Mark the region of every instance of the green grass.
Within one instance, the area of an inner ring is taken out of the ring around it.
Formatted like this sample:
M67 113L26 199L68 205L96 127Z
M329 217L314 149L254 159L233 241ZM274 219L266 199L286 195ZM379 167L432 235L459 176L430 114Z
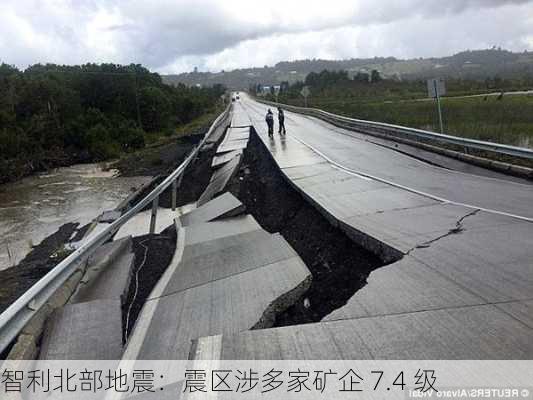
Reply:
M495 96L468 98L442 98L442 105L445 133L453 135L524 147L533 147L533 96L518 95L512 96L508 95L499 100ZM387 102L382 100L376 101L355 101L337 100L333 98L313 98L309 106L323 109L335 113L355 118L395 124L438 132L439 126L436 102L428 101Z
M165 132L154 132L145 134L145 139L146 147L155 147L175 141L175 139L189 135L199 133L202 127L209 126L224 109L220 107L216 107L190 122Z

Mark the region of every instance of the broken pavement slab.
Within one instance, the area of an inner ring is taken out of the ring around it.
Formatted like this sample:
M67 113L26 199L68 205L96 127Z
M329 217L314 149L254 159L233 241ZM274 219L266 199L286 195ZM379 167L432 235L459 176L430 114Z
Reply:
M242 240L234 245L223 248L216 251L209 252L182 260L182 264L180 268L180 273L175 275L169 282L163 295L179 292L193 287L241 273L267 265L272 264L296 257L296 253L279 234L274 234L255 242Z
M198 223L207 222L211 221L217 218L232 217L243 213L245 209L244 205L234 196L231 193L227 192L223 194L195 209L179 217L180 222L182 226L186 226Z
M190 350L191 340L207 335L236 332L257 327L267 327L272 325L276 314L294 303L309 287L311 275L304 263L279 235L271 235L261 229L253 217L247 215L180 228L178 236L183 256L190 255L182 258L165 285L156 296L151 294L142 311L124 357L139 359L187 359ZM247 240L252 237L265 243L263 244ZM194 248L193 255L188 251Z
M246 127L232 127L228 129L224 141L241 140L245 139L248 140L250 135L250 127L248 126Z
M212 222L196 224L186 228L186 235L184 239L185 247L186 252L187 247L193 245L220 239L228 238L235 235L252 232L257 230L261 230L260 226L254 218L250 215L240 215L240 216Z
M134 254L132 250L132 241L130 236L122 239L108 243L102 246L89 258L85 274L80 283L75 294L74 294L68 303L80 303L94 300L109 299L120 300L122 305L126 297L133 272L134 262Z
M114 241L129 236L133 236L133 237L145 235L149 233L151 214L151 210L146 210L137 214L125 223L114 236ZM174 220L177 216L177 213L168 208L158 207L157 213L155 233L160 233L173 224Z
M229 123L231 116L229 113L225 118L206 140L206 144L208 145L212 145L215 143L217 143L224 134L226 130L229 125Z
M367 279L367 284L359 290L348 300L347 304L335 310L325 317L322 321L329 321L409 313L436 309L486 304L485 300L454 282L410 256L406 256L399 261L372 271Z
M219 146L216 153L218 154L227 152L232 151L245 149L247 147L248 143L248 139L243 139L239 140L231 140L222 142Z
M194 343L195 359L214 360L306 360L362 360L369 359L384 360L485 360L530 359L533 353L532 329L526 326L493 305L483 305L466 308L453 308L395 315L324 322L280 328L250 331L233 334L201 338Z
M227 184L238 171L242 159L242 155L237 155L222 167L214 172L212 176L209 184L200 197L197 202L198 206L200 206L211 200L215 196L219 193L223 191Z
M310 273L298 257L275 263L233 275L156 299L149 300L146 305L157 302L153 317L137 357L139 359L187 359L190 350L191 340L201 336L242 331L257 326L271 326L275 313L284 310L304 293L310 283ZM256 285L259 280L262 285Z
M55 311L47 324L43 337L43 341L39 358L43 360L108 360L119 359L122 354L122 329L121 304L119 300L111 300L107 299L75 304L69 304Z
M211 167L219 167L228 162L232 160L234 157L242 154L242 149L238 149L240 150L235 150L221 154L222 155L216 155L213 159Z

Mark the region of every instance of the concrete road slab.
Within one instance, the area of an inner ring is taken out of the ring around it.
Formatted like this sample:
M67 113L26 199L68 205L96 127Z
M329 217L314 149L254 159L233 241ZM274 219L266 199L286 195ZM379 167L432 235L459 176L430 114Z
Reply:
M219 251L206 253L195 257L182 260L179 272L172 277L164 291L164 295L167 295L234 275L297 256L295 252L279 234L275 234L256 242L245 241L219 250Z
M283 171L286 176L293 181L296 181L303 178L310 177L336 171L331 164L327 163L319 163L321 164L298 166L285 168Z
M225 140L226 143L238 142L244 140L248 141L249 139L249 132L243 132L239 133L235 132L231 132L231 134L227 135L226 139Z
M531 338L533 330L492 305L484 305L470 307L435 310L381 317L353 319L247 332L219 337L203 338L197 341L195 348L208 347L211 341L219 341L219 359L233 360L238 359L283 359L287 360L302 359L380 359L403 360L421 359L468 360L530 359L533 355L533 342Z
M283 147L285 142L277 143L273 141L266 142L266 144L278 164L282 169L300 166L314 165L326 162L325 160L317 154L305 148L300 148L296 151L286 152Z
M515 318L523 323L533 329L533 300L526 301L520 301L512 302L497 304L497 307L511 315Z
M248 125L249 126L237 127L230 127L230 129L228 132L228 133L235 134L239 134L248 133L249 135L251 127Z
M354 216L378 213L401 208L411 208L435 204L439 203L434 200L396 188L390 187L356 193L340 194L343 190L342 188L332 189L324 193L317 186L309 188L305 191L308 196L312 197L314 201L339 220L344 221L348 224L350 223L349 218Z
M303 189L313 186L341 186L351 191L347 193L371 190L388 187L388 185L378 182L370 180L367 178L351 174L341 170L333 169L332 171L328 171L323 173L307 177L303 177L294 181L295 183Z
M194 341L193 346L196 355L195 359L216 360L341 360L364 360L374 358L361 337L351 327L349 322L345 321L341 323L319 323L299 325L281 328L247 331L234 334L225 334L200 338Z
M180 216L179 218L182 226L187 226L199 223L212 221L217 218L221 218L235 216L243 213L245 209L244 205L234 196L231 193L227 192L221 195L186 214Z
M355 193L359 193L390 188L390 186L378 182L372 181L355 176L346 174L339 171L339 173L332 173L320 175L312 177L299 179L295 181L295 185L307 193L312 194L317 192L322 194L325 196L337 196Z
M353 295L346 305L334 311L322 320L327 321L398 314L436 309L485 304L485 300L437 272L409 256L405 257L399 261L390 265L382 267L374 271L369 275L367 284Z
M251 121L247 114L243 112L238 112L238 108L235 108L234 111L231 122L231 127L248 127L251 125Z
M185 239L185 247L200 243L254 231L261 229L261 227L253 217L249 215L244 215L225 219L224 220L198 224L186 227L185 230L186 234Z
M223 191L227 184L238 171L242 157L242 155L237 155L219 169L214 172L211 178L210 182L198 200L196 205L200 206L211 200L215 195Z
M242 140L234 140L222 142L217 149L216 155L217 154L221 154L226 152L245 149L247 146L248 142L247 138Z
M419 245L424 246L455 229L468 230L499 226L516 223L516 219L504 216L486 213L462 206L446 203L437 203L432 205L403 209L398 209L372 214L353 217L345 221L350 225L403 251L407 251Z
M230 161L235 157L242 154L242 149L231 151L229 152L223 153L214 157L213 158L212 165L210 165L214 168L215 167L219 167L226 163Z
M224 140L226 142L237 140L248 140L249 138L250 132L250 128L248 127L233 127L228 129L226 136Z
M116 242L114 241L105 246L115 246L109 248L107 252L112 253L117 245L122 245L122 242L127 242L123 247L125 248L114 256L101 257L96 259L92 256L89 260L85 275L82 279L75 294L70 298L70 303L79 303L103 299L110 299L119 300L123 303L126 297L133 272L134 262L134 256L131 246L131 238L129 237Z
M217 238L213 240L209 240L186 246L183 252L182 259L183 261L206 254L214 253L222 250L228 248L239 246L251 245L255 243L270 239L271 234L261 229L260 229L258 225L256 229L243 233L227 236Z
M310 273L298 257L289 259L235 275L186 290L173 295L150 301L158 301L156 312L139 351L137 359L188 359L192 340L199 337L223 333L233 333L249 329L257 325L268 326L275 312L285 308L301 295L307 286L310 278Z
M149 233L151 213L151 210L147 210L139 213L133 217L121 227L113 239L118 240L128 236L133 236L133 237L145 235ZM177 217L177 213L168 208L159 207L157 213L155 233L160 233L174 223L174 219Z
M240 164L240 162L242 159L242 153L231 159L228 163L224 164L221 168L215 170L210 179L210 182L213 182L223 178L225 179L228 174L233 174Z
M229 120L228 118L227 122L223 123L215 129L215 130L206 141L206 145L211 145L211 146L219 141L226 131L226 129L229 125Z
M122 354L122 327L121 304L119 300L111 300L107 299L68 305L55 311L48 323L43 336L43 342L39 358L49 360L108 360L119 359Z
M452 234L433 242L429 247L416 249L411 252L412 256L464 287L468 287L470 291L491 302L496 302L529 299L533 290L533 264L530 253L533 230L533 224L519 222L512 224L466 230L459 234Z

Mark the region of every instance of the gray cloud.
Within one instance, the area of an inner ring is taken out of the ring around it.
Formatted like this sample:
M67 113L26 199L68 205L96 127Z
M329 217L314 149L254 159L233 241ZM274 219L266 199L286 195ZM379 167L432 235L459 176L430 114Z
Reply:
M435 54L460 48L462 41L470 47L480 47L489 42L517 47L530 46L532 9L529 0L403 0L332 0L328 2L314 0L302 1L274 0L259 4L244 0L151 0L130 0L117 2L109 0L57 0L50 2L4 0L0 17L0 56L2 61L23 66L37 62L77 63L90 61L137 62L162 71L187 69L194 65L201 65L212 69L277 61L284 58L325 56L338 57L369 55L426 55L433 50ZM513 23L501 21L500 14L512 19ZM439 27L440 31L428 29L431 24ZM295 46L287 46L287 39L293 40ZM241 57L240 61L228 59L235 55ZM454 34L442 34L448 27ZM474 20L482 15L485 20ZM368 37L368 32L373 32L374 37Z

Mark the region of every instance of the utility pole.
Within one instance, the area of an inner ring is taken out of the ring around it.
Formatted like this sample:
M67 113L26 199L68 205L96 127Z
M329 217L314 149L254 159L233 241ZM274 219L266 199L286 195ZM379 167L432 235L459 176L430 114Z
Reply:
M446 93L445 83L443 79L429 79L427 82L428 93L428 97L435 98L437 102L439 121L440 131L442 134L444 133L443 120L440 97Z
M434 79L434 84L436 95L437 102L438 108L439 121L440 127L440 131L442 135L444 133L443 122L440 97L439 89L437 85L437 81L435 80Z
M138 92L138 87L137 72L137 68L135 68L134 74L135 90L136 108L137 114L137 118L138 126L142 129L143 129L142 124L140 113L139 99Z
M308 86L304 86L301 91L300 94L304 97L305 107L307 108L308 103L307 102L308 97L311 93L311 92Z

